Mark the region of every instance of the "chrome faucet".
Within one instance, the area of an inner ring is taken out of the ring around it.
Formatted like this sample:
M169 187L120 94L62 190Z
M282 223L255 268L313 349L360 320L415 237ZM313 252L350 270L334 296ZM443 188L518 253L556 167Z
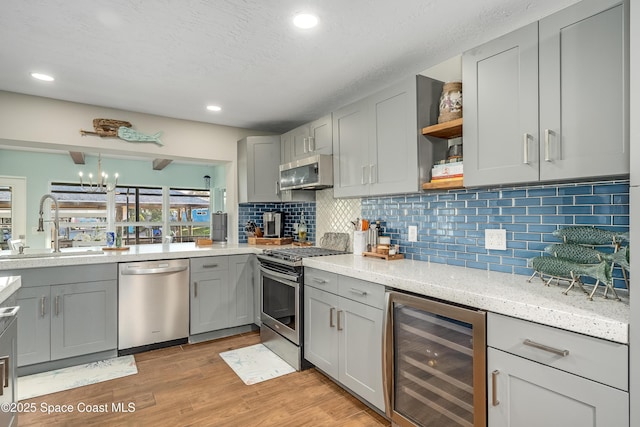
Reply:
M52 194L46 194L41 197L39 205L39 214L38 227L37 232L44 232L44 224L43 216L44 212L43 209L44 201L48 198L52 200L54 204L55 208L54 227L54 252L60 252L59 245L58 237L59 233L59 216L58 201Z

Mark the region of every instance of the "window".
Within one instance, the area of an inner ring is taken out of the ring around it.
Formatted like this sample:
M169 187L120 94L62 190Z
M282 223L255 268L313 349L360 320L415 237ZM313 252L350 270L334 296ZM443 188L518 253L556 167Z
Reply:
M210 237L210 194L209 190L183 189L175 189L164 187L118 186L113 194L84 192L78 184L52 183L50 192L58 199L60 223L61 246L92 246L104 244L109 218L109 206L111 206L112 219L116 232L122 236L123 245L162 243L164 237L171 236L174 242L192 242L199 237ZM165 235L163 232L165 225L170 232Z
M0 186L0 250L8 249L8 240L11 239L12 232L11 217L11 208L12 194L11 187L5 186Z

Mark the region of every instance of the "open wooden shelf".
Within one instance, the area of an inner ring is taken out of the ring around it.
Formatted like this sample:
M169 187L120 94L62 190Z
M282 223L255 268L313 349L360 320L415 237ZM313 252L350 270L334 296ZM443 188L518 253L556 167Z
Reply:
M459 118L454 120L429 126L422 129L422 134L426 136L431 136L439 138L450 139L457 138L462 136L462 131L463 119Z
M433 182L425 183L422 184L422 189L425 190L451 189L457 189L464 188L463 177L458 177L460 178L455 178L445 179Z

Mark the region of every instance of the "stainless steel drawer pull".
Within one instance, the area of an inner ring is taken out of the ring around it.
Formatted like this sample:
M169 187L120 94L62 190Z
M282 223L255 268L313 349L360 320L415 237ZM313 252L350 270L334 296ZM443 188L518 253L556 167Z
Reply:
M4 385L7 374L6 373L8 366L5 360L0 360L1 381L3 385L3 387L0 387L0 396L4 395Z
M319 278L314 277L312 280L313 281L317 283L323 284L328 282L327 281L327 280Z
M365 178L366 170L367 166L362 166L362 169L361 184L365 185L363 184L367 183L365 182Z
M198 282L196 281L194 281L194 298L197 298L198 296Z
M523 139L523 164L529 164L528 147L528 141L529 135L526 133L525 132Z
M59 301L60 297L58 296L56 296L55 301L55 315L58 316L59 314Z
M569 355L569 350L563 350L547 346L546 345L535 342L528 339L525 339L522 344L532 347L546 351L560 356L565 357Z
M204 268L215 268L219 266L219 264L205 264L201 267Z
M361 296L366 296L368 293L365 291L360 290L355 288L350 288L350 292L354 293Z
M339 331L343 330L341 323L340 313L344 312L342 310L338 310L337 313L337 330Z
M45 316L45 307L46 297L44 296L42 296L40 302L40 307L41 317L44 318Z
M497 397L497 377L500 372L498 371L500 370L494 370L491 375L492 375L492 405L497 407L500 403Z
M335 327L334 321L333 320L333 316L335 312L335 308L333 307L331 307L329 312L330 316L329 323L330 327Z

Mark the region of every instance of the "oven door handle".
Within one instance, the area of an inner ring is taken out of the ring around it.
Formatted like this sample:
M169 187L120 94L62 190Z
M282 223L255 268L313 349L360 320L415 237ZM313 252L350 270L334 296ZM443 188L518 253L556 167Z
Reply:
M296 284L298 283L294 280L294 276L292 276L274 271L266 268L262 266L260 266L260 271L266 276L270 276L273 278L282 279L280 280L285 280L292 283Z

